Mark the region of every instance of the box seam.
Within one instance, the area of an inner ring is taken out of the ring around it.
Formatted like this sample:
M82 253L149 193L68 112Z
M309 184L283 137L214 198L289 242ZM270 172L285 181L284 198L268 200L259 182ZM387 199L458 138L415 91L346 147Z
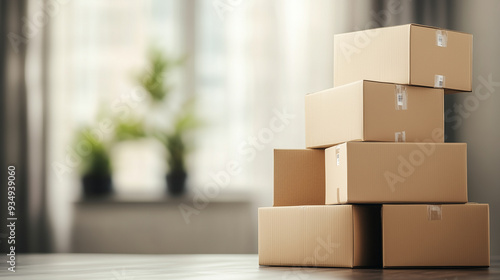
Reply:
M351 269L353 266L354 268L356 264L355 263L355 224L354 220L355 214L354 216L355 206L353 205L351 205L351 219L352 237L352 252L351 265Z
M384 228L384 214L383 216L384 210L384 205L381 205L380 216L381 214L380 220L381 218L381 232L382 230L381 237L381 241L382 259L382 267L386 268L385 263L386 263L385 258L386 256L385 251L386 251L384 246L385 244L384 239L385 241Z
M350 142L346 142L345 146L345 150L346 172L346 179L344 187L346 195L346 197L345 201L342 202L344 203L348 203L349 201L349 168L348 149L348 145L350 145Z
M415 26L412 24L409 25L408 40L408 80L407 78L409 86L410 85L412 84L411 77L411 61L412 53L411 49L412 35L412 26Z
M362 111L362 119L361 117L362 124L361 122L362 128L362 141L365 141L367 137L366 136L366 125L365 116L366 118L365 109L365 105L366 83L367 82L363 81L362 86L362 90L361 94L362 96L362 100L361 104L362 108L361 113Z

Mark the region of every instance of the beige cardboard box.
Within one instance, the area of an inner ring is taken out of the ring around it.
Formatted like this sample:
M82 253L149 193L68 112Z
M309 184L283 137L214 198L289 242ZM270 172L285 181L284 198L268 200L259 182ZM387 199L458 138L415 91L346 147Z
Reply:
M325 165L324 150L280 150L274 150L274 189L273 206L314 205L325 205Z
M306 95L305 100L306 147L311 148L322 148L348 141L422 142L444 142L444 96L443 89L398 85L394 84L368 81L358 81L353 83Z
M405 143L347 142L325 150L326 196L326 204L363 203L463 203L467 202L467 152L465 143Z
M339 86L359 80L369 80L430 87L438 87L448 89L452 91L471 91L472 83L472 49L473 39L471 34L452 31L414 24L380 28L336 35L334 39L334 86Z
M259 208L258 217L258 241L259 265L294 266L339 267L377 266L381 264L381 233L380 206L368 205L325 205L321 206L303 206Z
M383 267L436 266L490 266L489 235L489 208L487 204L470 204L426 205L382 205L383 258Z

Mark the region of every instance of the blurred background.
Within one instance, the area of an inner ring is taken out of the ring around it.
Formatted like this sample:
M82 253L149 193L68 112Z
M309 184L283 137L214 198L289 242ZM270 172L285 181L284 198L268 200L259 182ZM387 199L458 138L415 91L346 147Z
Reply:
M473 92L445 96L446 141L468 143L468 181L470 201L490 203L491 254L500 254L500 130L500 43L495 27L500 25L498 1L432 1L220 0L133 0L125 1L99 0L0 0L0 43L1 169L13 164L16 169L17 252L176 253L257 253L257 207L272 205L273 148L304 148L304 95L333 86L333 34L408 23L418 23L472 33L474 37ZM7 190L1 189L1 221L6 219ZM0 229L0 246L6 250L6 229ZM7 182L7 172L1 172L1 182Z

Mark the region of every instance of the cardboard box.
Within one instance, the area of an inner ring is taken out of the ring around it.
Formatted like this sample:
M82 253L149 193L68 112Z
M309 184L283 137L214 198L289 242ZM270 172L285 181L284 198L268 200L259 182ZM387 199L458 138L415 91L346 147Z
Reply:
M349 142L325 149L326 185L326 204L364 203L467 203L467 152L465 143L402 143Z
M325 165L324 150L274 150L274 189L273 206L314 205L325 205Z
M258 239L259 265L333 267L348 267L377 266L381 265L381 232L380 205L324 205L318 206L275 207L259 208L258 219Z
M444 94L442 89L398 85L394 84L368 81L358 81L353 83L306 95L305 102L306 146L310 148L322 148L349 141L421 142L431 142L444 143Z
M430 87L440 87L454 91L471 91L472 85L472 35L464 33L415 24L374 29L335 35L334 40L334 86L339 86L359 80L369 80Z
M489 235L489 208L487 204L469 204L429 205L382 205L383 258L383 267L436 266L490 266Z

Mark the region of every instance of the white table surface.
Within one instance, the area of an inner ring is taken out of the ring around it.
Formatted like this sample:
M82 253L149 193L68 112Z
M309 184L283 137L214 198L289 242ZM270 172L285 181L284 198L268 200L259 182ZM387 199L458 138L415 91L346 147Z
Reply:
M496 257L492 258L491 268L416 269L367 269L325 268L273 267L258 266L258 255L142 255L86 254L31 254L27 255L18 255L16 273L7 272L5 263L1 265L0 279L46 280L73 279L100 279L123 280L156 279L269 279L303 280L308 279L429 279L500 279L500 258Z

